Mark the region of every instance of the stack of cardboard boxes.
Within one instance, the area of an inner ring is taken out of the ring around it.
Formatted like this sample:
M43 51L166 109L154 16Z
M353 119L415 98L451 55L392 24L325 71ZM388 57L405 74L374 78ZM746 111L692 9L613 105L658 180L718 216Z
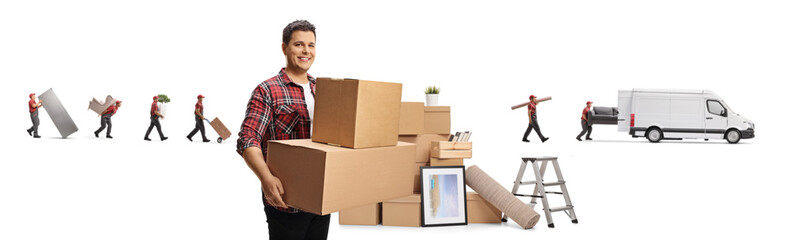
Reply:
M414 192L413 185L415 154L415 144L398 142L401 84L357 80L318 78L317 84L313 126L313 139L270 141L267 154L267 162L272 173L280 179L284 188L284 201L289 205L311 213L323 215L342 210L360 207L379 208L371 206L386 200L407 196ZM292 116L295 112L277 108L274 114L284 114L276 124L283 124L286 129L293 129L300 119Z
M411 171L414 176L412 183L414 193L408 196L388 200L378 204L371 204L351 209L345 209L339 213L340 225L376 225L417 227L421 227L420 204L420 166L463 166L463 158L471 158L471 150L472 146L470 142L448 142L450 135L450 106L430 107L424 106L422 102L401 102L398 136L399 141L416 144L415 161ZM473 192L468 192L467 197L468 223L500 223L502 214L499 210Z

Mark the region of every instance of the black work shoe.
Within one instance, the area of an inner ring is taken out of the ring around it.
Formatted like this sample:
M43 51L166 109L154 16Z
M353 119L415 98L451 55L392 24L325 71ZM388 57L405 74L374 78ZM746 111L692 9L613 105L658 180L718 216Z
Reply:
M110 139L114 138L110 135L106 135L106 138Z
M168 139L168 137L165 137L161 138L161 141L164 141Z
M145 141L151 141L151 139L149 138L144 138Z
M32 136L34 135L32 135L32 131L33 130L30 129L26 130L29 135Z
M530 141L526 139L522 139L523 142L530 142Z
M95 137L98 138L99 138L98 132L94 132Z
M192 137L187 136L187 138L190 142L194 141L190 138Z
M549 138L547 138L549 137L545 138L541 140L542 142L542 143L547 141Z
M594 140L591 138L586 138L586 140Z
M37 135L32 136L35 138L41 138L41 136Z
M204 142L210 142L210 140L206 139L201 140Z
M576 138L576 140L581 141L583 140L580 138Z

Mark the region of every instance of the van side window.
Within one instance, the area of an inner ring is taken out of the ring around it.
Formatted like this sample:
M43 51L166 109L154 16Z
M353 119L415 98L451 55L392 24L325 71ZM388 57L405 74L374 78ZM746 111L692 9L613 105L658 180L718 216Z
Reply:
M708 100L707 102L707 106L709 113L721 116L725 116L726 114L725 109L721 104L720 102L713 100Z

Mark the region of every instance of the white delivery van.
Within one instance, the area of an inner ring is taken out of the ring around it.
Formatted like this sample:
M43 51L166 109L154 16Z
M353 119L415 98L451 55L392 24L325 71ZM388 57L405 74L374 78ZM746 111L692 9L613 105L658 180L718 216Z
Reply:
M618 131L623 132L628 131L632 137L645 137L652 142L658 142L664 139L672 140L689 139L725 139L730 143L736 143L743 139L754 138L754 123L736 113L716 94L707 90L674 90L652 89L634 89L632 90L619 90L618 111Z

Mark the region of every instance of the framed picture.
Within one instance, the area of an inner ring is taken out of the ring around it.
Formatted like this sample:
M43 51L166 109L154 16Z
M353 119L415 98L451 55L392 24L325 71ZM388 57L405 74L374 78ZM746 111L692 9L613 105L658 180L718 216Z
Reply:
M421 225L425 227L436 226L463 225L467 225L466 193L465 170L463 166L439 166L435 167L420 167L421 189Z

